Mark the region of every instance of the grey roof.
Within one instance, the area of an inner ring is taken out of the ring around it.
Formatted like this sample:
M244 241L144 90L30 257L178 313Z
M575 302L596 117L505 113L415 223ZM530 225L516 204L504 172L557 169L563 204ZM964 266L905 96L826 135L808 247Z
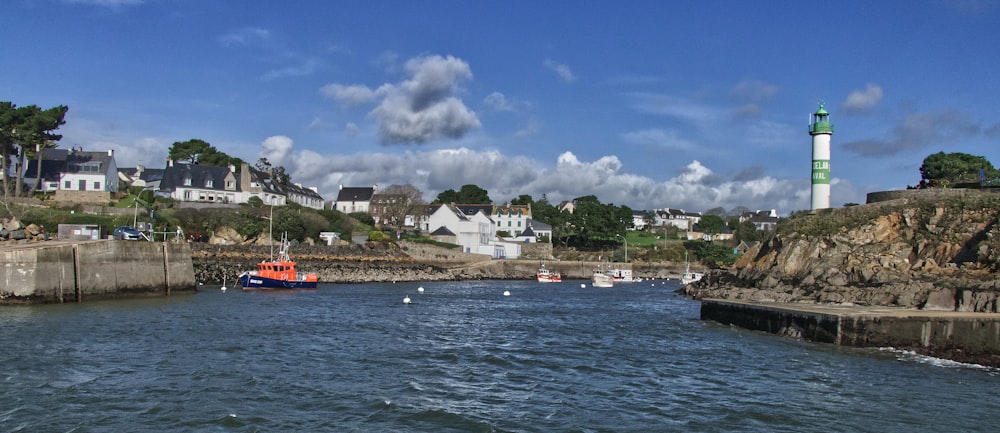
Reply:
M529 227L532 227L538 230L543 231L551 231L552 229L551 225L534 219L531 219L527 222Z
M532 229L531 225L527 225L529 226L518 236L526 236L524 237L533 236L537 236L533 230Z
M309 188L305 188L294 184L288 185L288 193L293 193L298 195L310 197L321 201L323 200L322 196L317 192Z
M163 177L159 187L162 191L173 191L179 188L188 187L193 188L215 190L225 190L225 178L230 172L228 167L209 166L175 163L164 170ZM190 179L190 185L185 185L185 179ZM212 182L212 186L207 186L210 179ZM239 182L237 182L237 190L239 187Z
M99 165L100 169L97 173L106 173L111 157L107 152L91 152L78 150L51 148L41 150L42 167L41 171L43 180L54 181L59 180L60 173L76 172L75 168L76 164L95 163ZM27 161L27 165L24 177L31 178L37 178L38 168L37 160Z
M342 187L338 193L337 202L365 202L370 201L376 189L372 187Z
M455 234L446 227L442 226L430 233L430 235L435 236L433 235L440 236L455 236Z

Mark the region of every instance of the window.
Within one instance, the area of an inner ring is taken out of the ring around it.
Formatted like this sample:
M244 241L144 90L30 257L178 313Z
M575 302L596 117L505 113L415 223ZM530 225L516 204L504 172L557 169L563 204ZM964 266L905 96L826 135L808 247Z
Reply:
M72 183L70 180L66 180L65 182L64 180L64 185L63 189L67 190L71 189L72 185Z
M95 181L93 184L93 189L98 191L101 190L101 184L99 181Z
M212 179L207 179L205 182L205 187L208 188L212 188L214 183Z
M186 186L191 186L192 182L191 178L189 177L185 177L183 180L183 185Z

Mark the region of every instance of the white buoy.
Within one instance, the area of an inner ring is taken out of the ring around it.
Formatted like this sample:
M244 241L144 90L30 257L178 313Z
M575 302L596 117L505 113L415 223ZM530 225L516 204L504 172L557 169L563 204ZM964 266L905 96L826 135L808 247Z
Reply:
M224 274L224 280L220 290L224 292L227 290L226 283L226 277Z
M405 298L404 296L403 303L406 304L410 304L411 302L410 298L407 295Z
M586 288L586 284L582 283L580 285L581 288Z
M424 292L424 288L421 286L422 287L418 287L418 289L417 289L419 293L423 293Z
M510 296L510 292L508 291L504 291L503 296Z

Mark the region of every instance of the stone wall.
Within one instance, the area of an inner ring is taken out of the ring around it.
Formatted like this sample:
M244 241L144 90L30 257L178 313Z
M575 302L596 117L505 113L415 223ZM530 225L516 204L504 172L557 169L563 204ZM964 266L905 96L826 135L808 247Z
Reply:
M63 203L100 204L107 204L111 199L111 193L104 191L80 191L56 190L52 201Z
M784 336L853 347L892 347L947 359L996 367L1000 366L1000 314L901 310L896 309L844 307L801 304L763 303L704 299L701 306L701 319Z
M0 249L0 285L0 304L81 302L87 300L134 296L163 295L196 290L190 247L185 243L157 243L134 241L100 241L64 242L55 241L25 244Z

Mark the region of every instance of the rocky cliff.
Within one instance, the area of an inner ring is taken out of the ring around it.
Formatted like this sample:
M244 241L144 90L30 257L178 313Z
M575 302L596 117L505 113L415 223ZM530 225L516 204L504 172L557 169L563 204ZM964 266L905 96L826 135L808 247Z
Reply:
M1000 197L997 193L972 191L955 197L915 197L820 212L791 219L770 239L757 245L745 253L731 269L711 271L700 281L686 287L685 292L693 297L763 301L849 304L982 312L1000 312L998 271L1000 267Z

